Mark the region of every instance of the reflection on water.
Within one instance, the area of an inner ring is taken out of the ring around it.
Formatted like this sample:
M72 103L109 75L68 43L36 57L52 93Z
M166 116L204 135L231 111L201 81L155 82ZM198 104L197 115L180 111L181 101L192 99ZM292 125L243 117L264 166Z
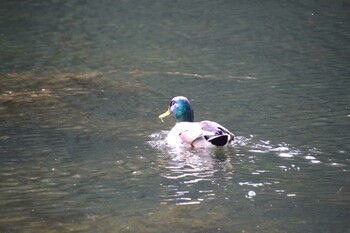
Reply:
M233 171L230 161L232 151L225 150L226 148L215 149L211 150L204 150L200 149L190 150L186 148L171 148L166 146L165 139L168 132L164 131L150 135L152 139L149 143L152 146L167 153L167 157L162 156L158 158L160 166L164 167L166 170L160 174L167 180L161 184L163 193L161 196L161 204L174 203L177 205L186 205L199 204L203 201L213 199L215 198L215 191L212 186L219 185L214 174L220 172L224 178L228 183L232 176Z

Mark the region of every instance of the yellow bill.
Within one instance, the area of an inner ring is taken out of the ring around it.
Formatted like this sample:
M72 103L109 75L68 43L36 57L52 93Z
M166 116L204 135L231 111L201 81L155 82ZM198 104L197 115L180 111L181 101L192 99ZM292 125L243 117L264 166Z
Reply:
M162 114L160 115L159 116L159 117L163 123L163 118L167 117L167 116L171 115L170 109L168 107L168 110Z

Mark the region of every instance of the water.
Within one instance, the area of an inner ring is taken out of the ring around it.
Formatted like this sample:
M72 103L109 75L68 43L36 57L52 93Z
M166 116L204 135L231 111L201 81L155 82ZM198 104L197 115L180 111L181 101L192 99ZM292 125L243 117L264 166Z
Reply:
M0 226L1 232L309 232L349 232L349 159L350 82L349 75L350 33L348 29L350 4L345 1L282 1L276 2L240 1L161 1L147 2L106 0L97 2L59 1L8 1L0 8L0 161ZM238 135L230 148L210 150L174 150L165 146L163 139L175 121L168 119L163 123L156 117L165 110L171 98L177 95L185 95L191 100L197 120L211 119L219 122Z

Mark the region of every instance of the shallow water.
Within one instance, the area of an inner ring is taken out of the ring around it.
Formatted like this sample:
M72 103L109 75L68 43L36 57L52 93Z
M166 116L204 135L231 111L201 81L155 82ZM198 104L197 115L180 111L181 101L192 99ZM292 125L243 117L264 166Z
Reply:
M132 1L67 2L53 1L8 1L0 10L0 174L0 232L296 232L347 232L350 228L348 221L349 216L350 86L349 4L345 1L329 2L298 1L288 2L206 1L198 2L156 1L151 3ZM163 123L156 117L165 110L171 98L177 95L185 95L191 100L197 120L211 119L219 122L235 133L236 138L230 147L211 150L174 150L164 145L164 137L175 121L169 118Z

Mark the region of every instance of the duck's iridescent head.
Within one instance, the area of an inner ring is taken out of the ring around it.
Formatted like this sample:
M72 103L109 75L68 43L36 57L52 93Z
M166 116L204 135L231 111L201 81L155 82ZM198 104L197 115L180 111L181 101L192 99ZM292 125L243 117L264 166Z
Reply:
M186 97L182 96L177 96L172 99L169 106L167 111L159 116L159 117L163 122L163 118L168 117L166 116L172 115L176 118L177 122L193 122L194 120L194 115L193 110L188 99Z

